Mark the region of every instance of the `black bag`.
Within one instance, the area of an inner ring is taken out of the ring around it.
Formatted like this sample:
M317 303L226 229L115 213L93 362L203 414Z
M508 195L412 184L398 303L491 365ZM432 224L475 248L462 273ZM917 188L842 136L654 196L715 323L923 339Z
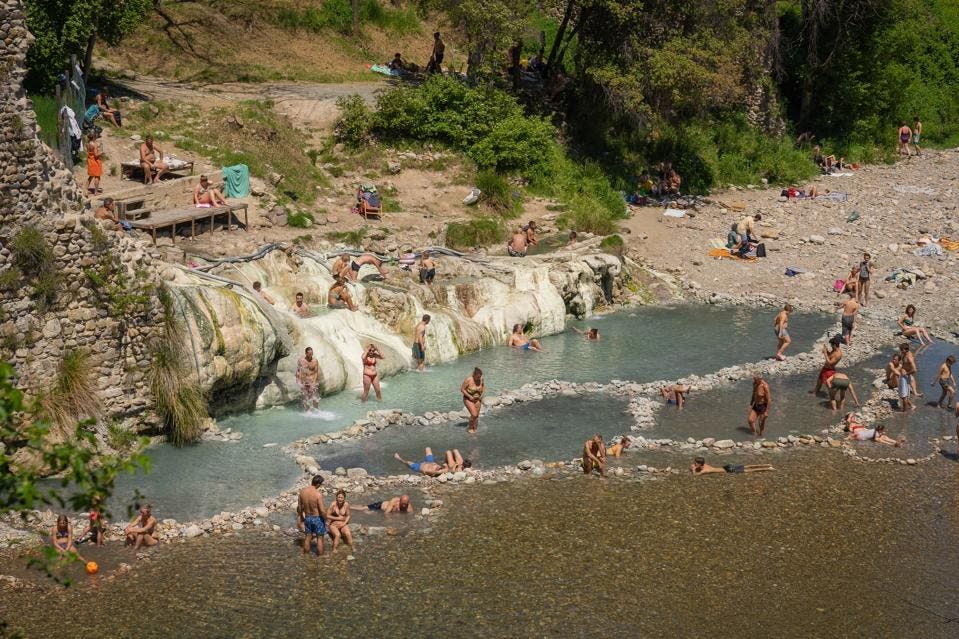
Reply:
M756 248L756 256L760 258L766 258L766 251L764 243L759 243Z

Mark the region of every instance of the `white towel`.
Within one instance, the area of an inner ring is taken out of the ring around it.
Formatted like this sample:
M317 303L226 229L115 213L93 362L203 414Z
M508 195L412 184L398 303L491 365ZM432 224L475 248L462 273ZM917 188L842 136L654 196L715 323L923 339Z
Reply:
M82 138L81 130L77 122L74 111L68 106L63 106L60 110L60 117L67 120L67 124L71 137L78 139Z

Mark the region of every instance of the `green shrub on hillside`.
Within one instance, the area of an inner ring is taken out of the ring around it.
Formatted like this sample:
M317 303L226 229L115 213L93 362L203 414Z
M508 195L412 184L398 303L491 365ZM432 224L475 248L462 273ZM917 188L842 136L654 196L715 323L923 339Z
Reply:
M479 218L463 222L451 222L446 225L446 246L458 250L467 250L476 247L487 246L505 241L506 229L501 220L494 218Z
M293 31L302 29L316 33L329 30L345 35L350 35L352 31L352 8L350 0L325 0L320 6L301 9L294 7L280 7L272 19L280 27ZM413 6L404 9L383 6L378 0L361 0L359 10L359 25L371 24L396 35L403 35L421 32L420 20Z
M480 203L485 207L505 218L509 219L517 217L523 212L519 197L514 197L514 188L506 177L488 170L478 172L475 181L475 185L482 193Z
M340 115L334 127L334 134L337 140L351 147L359 147L368 144L374 123L374 112L361 96L356 95L337 97L336 105L340 111Z

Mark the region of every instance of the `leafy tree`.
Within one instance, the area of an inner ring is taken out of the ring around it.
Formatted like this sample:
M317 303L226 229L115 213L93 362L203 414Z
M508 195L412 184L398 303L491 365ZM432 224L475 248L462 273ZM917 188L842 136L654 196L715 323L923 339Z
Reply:
M492 72L506 61L502 55L508 47L514 43L522 32L529 9L529 4L520 0L447 0L447 8L451 16L467 38L469 47L467 73L470 78L474 78L485 69Z
M24 0L27 18L27 25L36 40L29 50L27 60L28 70L27 85L36 90L49 90L54 84L59 73L66 68L72 54L81 58L84 71L89 72L94 47L98 39L114 46L137 27L154 4L154 0Z
M63 508L67 506L74 511L88 510L96 500L106 501L112 492L114 483L118 474L148 467L148 458L139 453L126 460L112 455L100 455L91 421L78 424L73 437L59 443L51 441L48 424L28 420L22 392L13 385L13 369L9 364L0 362L0 514L15 513L25 516L33 510L49 506ZM59 489L37 481L44 475L60 476ZM45 556L44 566L50 568L57 554L49 547Z

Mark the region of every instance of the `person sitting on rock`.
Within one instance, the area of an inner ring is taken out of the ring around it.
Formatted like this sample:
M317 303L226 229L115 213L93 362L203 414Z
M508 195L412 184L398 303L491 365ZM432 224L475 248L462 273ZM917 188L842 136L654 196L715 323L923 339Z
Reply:
M691 472L695 475L700 475L724 473L746 473L770 471L776 470L771 464L761 464L743 465L727 464L721 468L706 464L704 457L700 456L695 458L690 467Z
M51 543L58 556L67 556L74 555L82 561L84 561L78 552L74 544L73 527L66 515L62 514L58 516L56 524L52 528L50 532L50 537Z
M353 511L376 511L388 514L396 512L401 513L409 513L413 511L413 506L409 496L406 494L377 502L370 503L366 506L350 506Z
M472 464L469 459L465 459L460 456L458 450L446 452L446 459L445 463L441 465L436 462L431 448L426 446L424 458L422 462L412 462L402 459L398 452L394 453L394 458L407 466L413 471L429 477L437 477L446 473L470 468Z
M201 175L198 184L194 187L193 194L193 202L196 207L206 207L229 206L223 194L210 183L206 175Z
M525 334L523 324L516 323L514 326L508 342L508 347L517 348L526 351L533 350L531 351L542 352L543 350L538 340L528 338Z
M827 174L832 172L836 159L834 155L824 156L820 146L813 146L812 154L814 163L821 169L822 173Z
M668 194L672 194L679 195L682 181L681 177L671 164L668 163L665 184L665 189Z
M510 241L507 245L508 254L512 257L526 257L529 245L527 234L521 227L516 227L513 233Z
M158 541L155 534L157 525L157 520L152 514L152 506L148 504L141 507L137 516L126 528L124 532L126 545L132 545L134 552L143 546L148 547L156 545Z
M95 99L98 115L111 122L115 127L120 128L122 125L122 118L119 110L111 107L108 102L109 94L107 89L103 87L96 95Z
M101 206L94 212L94 218L100 220L108 220L114 223L114 230L121 233L132 228L129 222L120 219L118 214L115 210L115 203L113 199L108 197L104 199Z
M358 307L354 302L346 284L346 280L341 277L331 287L328 294L328 306L331 308L336 308L340 306L340 302L352 311L356 311Z
M350 276L350 272L351 260L350 255L344 253L335 261L331 267L331 272L334 279L341 278L348 279Z

